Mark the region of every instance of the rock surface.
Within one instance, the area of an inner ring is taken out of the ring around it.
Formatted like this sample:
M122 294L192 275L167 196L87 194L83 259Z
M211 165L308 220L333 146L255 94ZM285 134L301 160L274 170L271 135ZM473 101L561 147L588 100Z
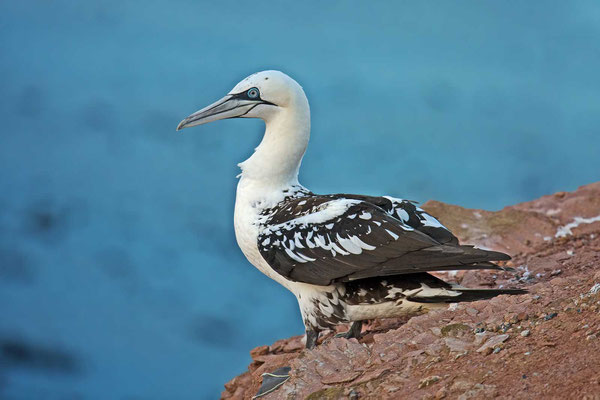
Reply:
M446 309L411 318L373 321L364 327L361 340L334 338L332 333L324 336L322 344L312 351L304 351L300 336L278 341L272 345L258 347L250 352L253 359L248 371L225 384L223 399L249 399L256 393L261 381L261 374L288 365L292 368L290 380L264 399L386 399L409 398L421 399L542 398L600 398L600 271L600 182L581 187L573 193L561 192L494 212L468 209L432 201L423 206L456 234L462 242L510 253L514 258L506 264L514 267L518 273L499 273L487 271L462 271L455 275L440 272L439 277L471 287L511 286L529 288L530 294L515 296L500 296L491 300L453 305Z

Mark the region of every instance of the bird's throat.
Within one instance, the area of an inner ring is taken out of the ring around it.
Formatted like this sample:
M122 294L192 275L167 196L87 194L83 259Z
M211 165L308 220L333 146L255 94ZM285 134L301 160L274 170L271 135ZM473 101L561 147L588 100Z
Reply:
M266 126L264 137L252 156L238 165L242 170L242 179L255 180L260 182L266 187L282 187L298 183L298 173L302 159L307 147L310 135L310 115L308 104L283 108L265 122Z

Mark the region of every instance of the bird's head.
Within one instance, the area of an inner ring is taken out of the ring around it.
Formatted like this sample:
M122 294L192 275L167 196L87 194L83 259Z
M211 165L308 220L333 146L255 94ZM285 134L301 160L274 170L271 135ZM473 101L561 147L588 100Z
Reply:
M212 104L190 115L179 123L177 130L218 120L232 118L259 118L267 122L288 108L293 107L300 102L306 102L306 106L308 106L303 90L297 82L282 72L271 70L256 73L239 82L226 96Z

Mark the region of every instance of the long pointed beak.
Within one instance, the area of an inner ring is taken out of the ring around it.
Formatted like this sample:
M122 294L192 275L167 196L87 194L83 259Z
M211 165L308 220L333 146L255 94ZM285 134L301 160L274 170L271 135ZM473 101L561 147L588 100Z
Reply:
M180 122L176 129L178 131L184 128L195 126L222 119L239 117L244 115L257 105L262 103L260 101L256 101L236 98L234 95L228 95L210 105L192 114Z

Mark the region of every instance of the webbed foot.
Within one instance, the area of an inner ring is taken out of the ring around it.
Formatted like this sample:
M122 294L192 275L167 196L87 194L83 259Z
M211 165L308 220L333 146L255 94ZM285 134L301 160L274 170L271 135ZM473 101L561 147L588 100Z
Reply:
M346 332L336 334L335 337L342 337L347 339L354 338L358 339L361 335L361 333L363 321L354 321L348 331Z

